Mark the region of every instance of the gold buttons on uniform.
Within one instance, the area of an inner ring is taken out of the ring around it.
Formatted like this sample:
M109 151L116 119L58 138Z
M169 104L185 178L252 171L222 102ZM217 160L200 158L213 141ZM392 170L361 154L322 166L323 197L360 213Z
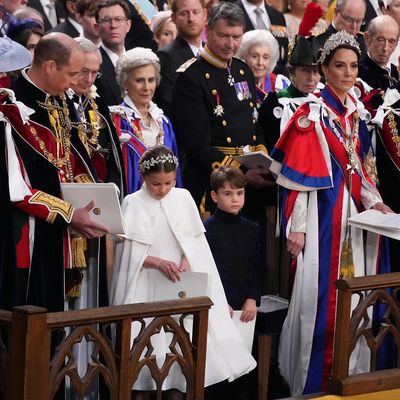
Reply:
M211 93L212 93L212 95L216 96L217 94L217 90L215 89L213 89Z
M257 138L256 135L253 135L252 137L253 141L256 141Z
M210 79L210 74L208 73L206 73L205 76L206 79Z
M249 104L252 109L254 105L253 102L250 102Z
M232 140L231 137L227 137L226 139L227 143L231 143Z
M228 121L224 120L223 119L222 124L225 128L227 126L227 122Z
M239 73L240 71L240 75L244 75L244 70L240 69Z

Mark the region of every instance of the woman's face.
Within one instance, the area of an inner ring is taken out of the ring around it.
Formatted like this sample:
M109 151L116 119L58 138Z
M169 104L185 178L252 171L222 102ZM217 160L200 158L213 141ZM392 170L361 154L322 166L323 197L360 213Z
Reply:
M356 53L352 50L343 48L336 51L333 56L328 65L322 65L322 69L328 86L332 88L339 97L343 98L348 90L354 85L358 72L358 59Z
M170 19L169 21L165 23L156 39L156 41L158 45L159 50L163 48L169 44L175 39L177 34L177 30L175 25Z
M34 54L34 50L36 46L36 45L41 38L41 35L33 32L32 33L26 43L26 48L28 49L32 56L32 58Z
M400 26L400 0L393 0L389 6L387 8L388 14L395 19L398 25Z
M150 64L148 65L142 66L134 69L129 72L129 75L124 88L126 90L129 97L137 108L147 107L152 99L156 88L156 71L154 65Z
M256 81L261 81L267 74L269 68L270 62L270 51L267 45L257 45L250 48L247 55L245 59L246 63L248 64L252 71Z

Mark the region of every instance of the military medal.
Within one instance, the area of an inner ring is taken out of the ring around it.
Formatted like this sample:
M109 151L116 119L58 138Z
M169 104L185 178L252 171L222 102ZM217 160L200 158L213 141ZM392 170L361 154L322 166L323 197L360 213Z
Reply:
M233 87L234 86L238 100L240 101L248 99L251 99L252 97L247 81L242 81L240 82L234 83Z
M258 109L257 111L256 107L253 108L253 112L252 115L253 113L253 118L254 122L257 122L258 118Z
M235 80L231 73L230 69L231 68L227 67L228 73L228 79L227 79L229 86L233 86L235 84Z
M224 113L224 109L222 105L220 103L220 97L218 93L215 93L217 104L213 111L216 116L222 116Z

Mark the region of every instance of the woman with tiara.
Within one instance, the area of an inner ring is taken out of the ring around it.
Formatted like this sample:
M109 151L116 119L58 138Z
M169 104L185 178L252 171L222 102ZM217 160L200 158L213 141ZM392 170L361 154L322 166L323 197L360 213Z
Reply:
M318 96L311 94L307 102L298 109L289 122L285 131L270 155L274 160L271 168L277 175L277 183L282 186L282 231L287 235L287 247L293 258L293 286L288 314L282 331L279 354L279 362L281 373L289 384L292 395L325 391L328 378L331 374L337 297L335 283L338 278L346 278L378 273L378 239L367 236L368 246L364 247L363 232L349 225L348 219L366 209L375 209L386 213L392 211L383 202L373 181L374 159L365 119L367 114L362 104L349 94L357 77L360 52L359 46L354 37L343 30L330 36L320 54L318 65L325 78L326 86ZM365 339L360 339L350 358L349 374L369 371L370 354Z

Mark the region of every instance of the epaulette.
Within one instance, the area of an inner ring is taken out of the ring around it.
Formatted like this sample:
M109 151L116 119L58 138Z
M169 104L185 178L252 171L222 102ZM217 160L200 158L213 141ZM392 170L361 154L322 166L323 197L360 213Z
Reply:
M242 59L235 56L232 58L236 60L236 61L240 61L241 63L246 65L247 66L248 66L246 62Z
M188 67L194 63L194 62L198 59L194 57L188 60L179 67L176 71L178 73L180 73L185 72Z

